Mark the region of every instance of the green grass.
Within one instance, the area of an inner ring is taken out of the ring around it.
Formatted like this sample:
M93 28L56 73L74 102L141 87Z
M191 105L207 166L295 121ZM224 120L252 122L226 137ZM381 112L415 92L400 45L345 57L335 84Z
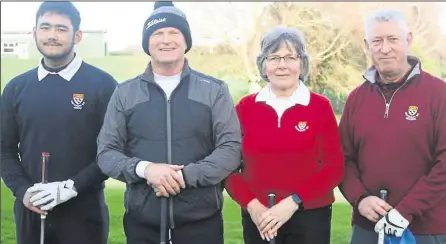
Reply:
M109 244L121 244L125 243L125 237L122 224L122 216L124 211L123 204L123 194L124 190L121 184L117 184L112 181L108 181L106 191L106 200L109 206L110 222ZM15 228L13 210L13 197L10 191L2 183L1 196L1 244L15 244ZM243 243L240 218L240 210L237 204L228 197L226 197L223 210L224 214L225 240L225 244L239 244ZM348 243L350 232L350 206L344 203L336 203L333 208L332 229L332 244L343 244Z

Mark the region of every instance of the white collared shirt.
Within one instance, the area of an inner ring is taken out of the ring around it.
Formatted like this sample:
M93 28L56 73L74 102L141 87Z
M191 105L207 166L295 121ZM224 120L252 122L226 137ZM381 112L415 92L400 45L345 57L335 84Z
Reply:
M56 72L51 72L45 69L42 64L43 60L43 58L40 60L37 72L39 81L43 80L48 74L57 74L67 81L70 81L80 68L82 64L83 60L81 59L79 55L76 54L74 58L67 67L59 72L55 73Z
M276 96L272 91L269 82L257 95L255 101L258 102L264 102L270 106L276 111L278 118L278 126L280 126L280 121L283 114L287 109L297 104L305 106L309 105L310 99L310 92L309 90L302 81L299 81L298 87L291 96L284 98Z

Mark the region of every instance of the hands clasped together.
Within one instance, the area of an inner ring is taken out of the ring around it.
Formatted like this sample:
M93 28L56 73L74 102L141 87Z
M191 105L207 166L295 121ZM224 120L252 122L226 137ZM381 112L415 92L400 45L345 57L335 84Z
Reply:
M284 199L277 204L270 208L268 208L261 203L256 199L252 200L248 205L247 209L254 223L257 227L259 231L260 235L263 240L270 240L276 237L279 229L282 225L284 225L299 208L299 207L290 196Z
M375 223L375 232L378 232L384 229L384 234L392 236L401 237L406 228L409 226L410 222L405 218L395 209L385 201L375 196L370 196L365 198L359 203L358 208L360 214Z
M181 190L185 188L185 182L181 170L185 167L182 165L172 165L161 163L151 163L147 165L144 171L145 178L147 179L147 183L155 190L156 196L161 197L167 197L179 194Z
M61 181L46 183L35 183L32 187L28 188L24 196L23 200L23 204L30 210L39 214L47 215L47 211L51 210L56 206L65 202L77 196L78 194L74 186L74 183L71 179L66 181Z

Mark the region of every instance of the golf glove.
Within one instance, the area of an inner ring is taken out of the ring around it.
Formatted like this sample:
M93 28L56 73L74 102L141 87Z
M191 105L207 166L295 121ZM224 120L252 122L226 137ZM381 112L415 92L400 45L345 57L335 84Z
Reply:
M45 183L38 183L28 189L27 192L33 193L36 192L38 193L30 198L30 201L32 205L40 208L41 210L46 211L53 209L54 207L71 199L78 195L74 187L74 182L71 180L66 180L68 181Z
M402 216L396 209L391 209L393 210L389 211L387 215L383 217L376 223L375 228L375 232L379 233L378 232L383 229L385 234L391 236L401 237L403 233L408 226L409 225L409 221Z

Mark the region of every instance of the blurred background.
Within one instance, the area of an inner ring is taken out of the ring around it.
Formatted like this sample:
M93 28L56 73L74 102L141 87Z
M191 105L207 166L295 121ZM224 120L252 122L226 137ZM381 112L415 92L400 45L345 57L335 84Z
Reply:
M186 13L190 24L193 38L193 49L187 56L196 69L223 79L229 83L235 101L250 91L255 92L262 84L254 61L259 49L260 39L263 33L274 25L281 24L298 27L306 36L312 68L308 83L312 90L328 96L332 101L337 113L342 112L343 103L348 92L356 85L362 81L361 75L370 64L363 42L364 33L363 16L374 9L381 7L393 7L403 10L416 40L411 51L422 59L424 68L446 80L446 3L413 2L409 3L381 3L335 2L331 3L309 2L288 3L284 2L214 2L176 2L175 5ZM143 71L149 59L143 52L141 46L142 25L153 9L153 2L112 2L74 2L81 14L82 20L81 27L85 34L83 40L75 49L85 59L111 73L120 81L130 78ZM31 32L35 22L35 13L40 3L1 2L2 86L12 77L36 65L40 56L35 46Z

